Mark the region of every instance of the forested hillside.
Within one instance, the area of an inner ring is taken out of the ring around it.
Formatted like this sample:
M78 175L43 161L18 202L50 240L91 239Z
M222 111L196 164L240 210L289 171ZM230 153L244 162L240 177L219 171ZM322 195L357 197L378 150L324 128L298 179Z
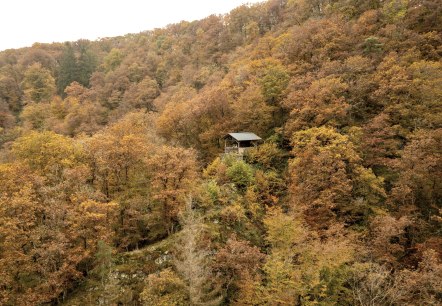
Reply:
M438 0L270 0L261 4L240 6L224 16L212 15L202 20L169 25L161 29L100 40L45 44L0 53L0 305L441 305L442 296L442 3ZM254 132L265 140L242 159L232 155L219 156L224 150L224 134L239 131Z

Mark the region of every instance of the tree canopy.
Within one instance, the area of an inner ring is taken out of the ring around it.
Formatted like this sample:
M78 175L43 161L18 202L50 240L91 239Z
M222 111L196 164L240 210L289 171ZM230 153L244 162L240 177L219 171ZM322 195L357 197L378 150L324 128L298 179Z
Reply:
M425 305L441 305L442 253L441 222L442 200L442 6L438 0L270 0L261 3L242 5L231 12L140 33L97 40L47 44L0 52L0 305ZM259 146L248 149L244 155L223 154L224 137L228 132L254 132L264 140Z

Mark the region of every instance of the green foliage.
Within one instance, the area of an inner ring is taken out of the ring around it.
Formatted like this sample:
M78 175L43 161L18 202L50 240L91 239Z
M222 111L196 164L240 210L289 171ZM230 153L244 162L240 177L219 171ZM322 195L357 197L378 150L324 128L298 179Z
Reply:
M409 4L410 0L389 0L384 3L382 10L386 18L389 22L394 23L399 21L404 18L407 12L407 8Z
M226 173L228 178L235 184L235 186L241 190L243 190L254 182L254 172L252 167L248 164L242 160L237 160L232 163L227 169Z
M364 42L364 52L369 54L371 53L380 52L382 49L383 44L379 42L379 38L373 36L369 36L371 37L366 38Z
M107 72L114 70L120 65L124 57L123 58L123 54L120 49L113 48L109 53L104 59L104 67Z
M97 57L90 49L90 42L85 40L80 40L74 45L71 43L66 43L60 59L60 65L58 70L57 83L57 90L58 94L64 96L64 92L65 88L75 81L84 86L88 86L91 75L95 71L97 64Z
M275 142L266 142L256 147L252 148L246 152L246 160L253 164L254 162L260 166L265 169L282 169L285 164L284 162L285 152L279 148Z
M37 102L48 102L55 92L55 82L49 70L42 67L40 63L36 63L31 66L26 70L22 84L23 89L26 97L32 101Z
M210 209L214 207L215 205L219 204L221 195L221 189L215 180L209 180L209 181L202 183L199 189L197 194L198 196L198 205L202 208L206 209Z
M262 92L265 99L269 103L274 104L280 101L284 94L284 92L288 84L289 80L289 76L287 72L283 68L279 66L275 66L270 68L266 70L263 77L259 81L262 87Z
M59 95L63 94L66 87L74 81L76 80L76 59L73 47L70 43L66 43L65 48L61 57L57 80L57 91Z
M95 267L92 272L97 275L103 285L111 270L113 265L112 251L112 247L107 244L101 240L97 242L97 249L94 262Z
M353 301L351 298L352 294L348 287L349 271L348 266L344 265L335 269L331 269L327 267L323 268L320 272L320 283L312 289L311 294L309 298L310 302L314 305L351 305Z
M90 78L95 71L97 66L97 57L95 53L91 50L90 46L90 42L86 40L81 40L77 42L79 50L79 54L76 65L77 75L75 81L88 88Z

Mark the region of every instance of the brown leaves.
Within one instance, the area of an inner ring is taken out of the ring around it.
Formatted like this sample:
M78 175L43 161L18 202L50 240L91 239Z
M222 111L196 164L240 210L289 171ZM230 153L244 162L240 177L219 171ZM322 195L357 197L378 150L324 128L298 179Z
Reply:
M403 206L409 205L418 207L425 216L437 210L437 199L441 197L441 187L440 178L442 174L441 162L442 158L442 130L438 129L430 132L423 130L417 132L411 138L411 142L403 149L402 156L395 165L399 172L399 178L395 183L392 192L391 201Z
M84 194L86 181L83 176L84 172L78 171L78 181L73 184L67 181L71 175L75 177L76 168L65 169L62 176L55 180L45 180L30 171L27 167L17 164L10 164L0 166L1 193L0 200L0 231L2 238L2 251L0 257L2 298L1 303L25 305L29 303L38 304L54 300L64 291L71 287L74 282L83 277L83 272L78 268L81 262L87 264L95 250L98 239L106 239L113 232L110 228L114 217L111 211L112 204L100 203L92 200L79 205L80 194ZM37 167L36 172L41 171ZM15 177L16 173L21 176Z
M153 194L153 200L157 202L158 208L161 212L161 217L168 228L172 229L177 220L178 215L184 208L184 202L185 198L189 193L196 178L196 170L197 168L194 151L175 147L161 146L156 154L147 159L147 163L152 175L151 182L151 186Z
M222 274L222 280L226 285L226 291L237 290L237 294L232 298L239 304L246 304L255 302L258 294L256 291L256 285L260 282L261 278L259 271L265 256L257 247L251 246L249 242L240 240L233 234L227 241L223 248L219 250L215 257L215 270Z
M326 125L338 127L344 124L348 105L345 98L348 87L340 78L332 77L325 78L313 81L307 88L295 90L294 89L284 102L285 106L290 110L290 118L286 124L289 134L296 131L310 127Z
M394 265L399 257L402 256L405 250L404 245L404 235L406 227L412 224L411 220L407 217L403 217L399 219L387 215L385 216L378 216L372 221L371 226L372 230L371 235L371 248L378 261L392 265Z

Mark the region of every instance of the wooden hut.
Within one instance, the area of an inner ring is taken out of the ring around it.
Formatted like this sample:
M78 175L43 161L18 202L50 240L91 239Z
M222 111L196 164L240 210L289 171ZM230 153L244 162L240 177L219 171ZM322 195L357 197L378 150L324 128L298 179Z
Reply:
M238 132L234 133L229 133L224 137L225 145L225 153L235 153L243 155L246 150L253 147L257 146L262 140L260 137L253 133L249 132Z

